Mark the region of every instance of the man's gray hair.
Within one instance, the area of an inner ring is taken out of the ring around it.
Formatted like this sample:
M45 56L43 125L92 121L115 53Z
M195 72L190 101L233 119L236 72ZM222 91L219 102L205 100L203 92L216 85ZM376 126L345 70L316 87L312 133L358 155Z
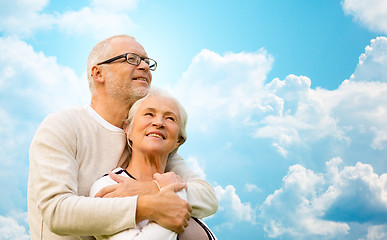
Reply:
M135 40L135 38L131 36L127 35L116 35L103 40L94 46L89 55L87 62L86 70L89 86L90 91L93 96L96 92L94 81L92 74L92 67L96 65L98 63L107 60L110 56L110 55L113 50L113 49L110 43L112 39L119 38L130 38L134 40Z

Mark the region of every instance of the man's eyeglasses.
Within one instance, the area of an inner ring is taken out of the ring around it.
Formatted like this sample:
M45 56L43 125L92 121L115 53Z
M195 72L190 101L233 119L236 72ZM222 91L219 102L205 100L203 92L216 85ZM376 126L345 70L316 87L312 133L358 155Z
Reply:
M136 66L140 65L142 59L146 64L148 64L150 70L152 71L156 70L157 66L157 62L154 60L150 58L144 57L142 57L134 53L127 53L120 55L107 60L99 63L97 65L112 63L112 62L121 58L125 58L128 63Z

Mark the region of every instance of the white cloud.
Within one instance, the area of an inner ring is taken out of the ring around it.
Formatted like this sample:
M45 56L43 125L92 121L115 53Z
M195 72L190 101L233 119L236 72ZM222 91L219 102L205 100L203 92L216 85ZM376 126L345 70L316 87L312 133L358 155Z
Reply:
M217 215L221 214L225 214L229 220L228 224L232 224L236 222L247 222L252 224L256 224L256 210L252 207L250 203L243 203L237 194L234 186L229 185L224 188L218 185L214 187L219 203L219 207Z
M368 230L367 239L368 240L383 240L387 239L387 225L378 225L374 226L370 226Z
M387 37L377 37L376 39L372 39L370 45L365 48L365 52L359 57L359 61L356 68L355 72L351 75L350 80L353 81L357 81L370 82L372 81L387 82Z
M359 22L371 30L377 31L381 32L385 34L387 33L387 2L383 0L342 0L342 6L345 13L353 16L355 20Z
M54 16L46 14L41 13L44 8L48 5L49 0L16 0L14 1L0 0L0 30L12 35L13 34L29 35L39 29L46 29L51 27L54 20Z
M0 56L0 91L3 97L1 101L7 101L1 106L11 112L23 111L27 111L26 115L30 113L39 108L40 114L44 114L68 107L81 104L85 104L89 102L89 97L87 79L78 77L72 69L58 65L55 57L46 57L42 52L37 53L30 45L14 37L0 38L0 50L2 54ZM22 104L23 108L19 105Z
M1 239L17 240L21 240L25 239L26 240L30 239L29 235L24 226L19 224L14 218L2 216L0 214L0 233Z
M97 5L97 8L85 7L78 11L69 11L57 16L56 22L56 26L61 30L66 33L72 35L93 36L97 39L103 39L110 36L125 33L129 31L138 27L134 24L127 14L123 12L110 12L103 8L98 8L104 5Z
M260 192L262 191L257 185L249 183L246 183L245 186L245 191L250 192Z
M264 106L260 106L259 102L261 90L267 75L271 68L273 60L271 56L267 54L265 50L262 49L254 53L227 53L222 56L214 52L207 50L202 50L193 60L188 69L173 87L166 87L180 100L187 110L190 118L190 122L189 127L203 131L208 131L222 122L234 118L238 118L238 125L243 120L248 118L247 114L255 109L264 108Z
M121 34L129 31L137 27L128 16L128 11L136 9L138 0L113 0L109 1L95 0L91 1L90 5L76 11L71 10L61 13L57 12L53 13L43 13L44 8L48 5L49 0L37 0L31 1L21 0L17 0L1 4L2 8L0 11L0 30L12 35L27 36L31 35L38 30L45 30L51 28L56 28L68 34L88 36L92 36L99 39L116 34Z
M263 222L265 230L270 237L288 236L292 238L303 239L308 239L317 237L321 237L325 239L336 239L340 236L346 235L350 228L347 222L353 222L373 224L384 224L382 228L386 226L387 222L385 218L387 214L387 174L383 174L379 176L375 173L370 165L366 164L358 163L354 166L346 166L341 169L342 161L340 158L335 158L326 163L327 169L327 173L316 173L299 165L294 165L289 168L289 172L283 179L283 186L267 197L265 201L261 206L260 218ZM380 227L376 229L370 228L369 233L377 232Z
M257 127L254 137L273 138L273 147L286 158L290 146L295 145L309 144L325 138L332 138L345 144L349 144L353 138L369 137L371 140L369 146L374 149L382 150L387 148L387 125L383 119L387 119L387 75L387 37L378 37L372 41L360 58L359 63L354 73L349 80L345 80L339 88L331 91L319 88L314 90L310 88L310 81L307 77L291 75L287 76L283 81L276 79L266 85L265 89L267 94L266 101L274 111L267 115L263 115L263 119L251 120L251 125Z
M345 147L350 146L353 139L370 138L368 147L378 150L387 149L387 124L382 120L387 118L387 49L387 38L379 37L373 40L359 59L359 63L350 80L344 80L341 86L336 90L316 89L311 89L311 80L305 76L289 75L283 80L276 78L266 84L266 77L272 66L273 58L262 49L255 53L228 53L223 56L208 50L203 50L193 59L192 63L176 85L172 87L167 87L185 106L190 117L189 128L206 132L220 130L226 123L233 128L249 129L251 136L255 138L271 138L273 148L286 158L289 153L289 149L295 146L307 147L321 140L333 140Z
M191 156L186 159L185 160L190 168L191 169L203 179L206 179L206 175L204 171L205 168L204 163L201 162L199 163L198 159L194 157Z

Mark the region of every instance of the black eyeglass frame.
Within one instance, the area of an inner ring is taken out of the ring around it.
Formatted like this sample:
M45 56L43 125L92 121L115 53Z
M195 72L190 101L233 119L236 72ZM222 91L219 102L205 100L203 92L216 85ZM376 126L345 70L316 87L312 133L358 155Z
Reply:
M128 63L132 65L136 65L136 66L140 65L142 59L147 65L148 63L149 68L151 71L155 71L157 67L157 62L153 59L146 57L142 57L137 54L133 53L125 53L120 55L104 61L96 64L97 65L99 65L111 63L121 58L125 58ZM133 63L128 60L128 55L130 54L136 56L138 60L139 59L137 62L137 64ZM150 60L154 62L154 65L150 65Z

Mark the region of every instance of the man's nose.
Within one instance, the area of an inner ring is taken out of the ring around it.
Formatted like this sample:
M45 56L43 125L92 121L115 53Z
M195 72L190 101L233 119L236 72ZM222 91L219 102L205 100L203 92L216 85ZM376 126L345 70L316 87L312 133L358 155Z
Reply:
M140 61L140 65L139 63L138 68L141 70L147 71L147 73L150 69L149 70L149 66L143 59Z

